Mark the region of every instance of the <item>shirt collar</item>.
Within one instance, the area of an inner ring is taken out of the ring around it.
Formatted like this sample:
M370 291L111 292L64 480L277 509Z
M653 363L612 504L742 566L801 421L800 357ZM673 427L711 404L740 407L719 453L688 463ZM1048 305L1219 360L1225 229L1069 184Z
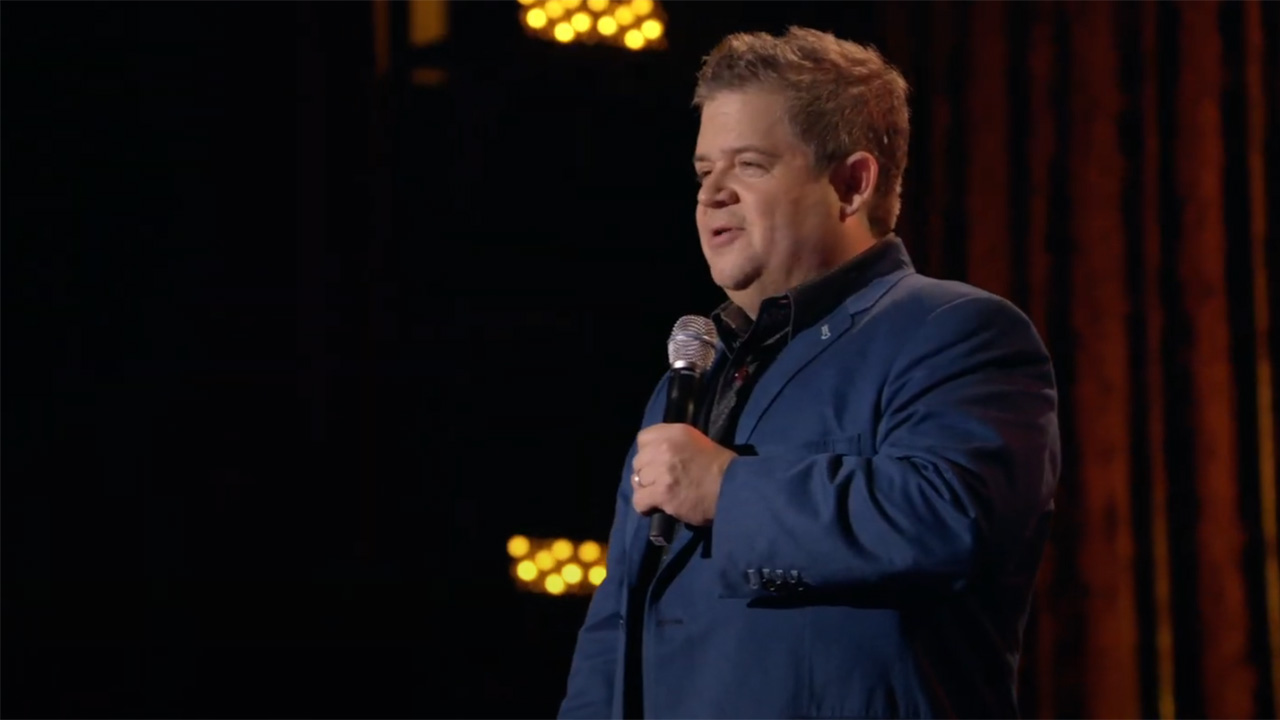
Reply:
M740 306L728 300L712 313L711 319L716 326L721 341L730 355L734 354L758 326L759 337L752 340L757 343L769 341L784 333L787 340L827 316L863 284L869 271L900 241L892 234L878 241L871 247L840 266L821 276L801 284L782 294L764 300L754 321Z

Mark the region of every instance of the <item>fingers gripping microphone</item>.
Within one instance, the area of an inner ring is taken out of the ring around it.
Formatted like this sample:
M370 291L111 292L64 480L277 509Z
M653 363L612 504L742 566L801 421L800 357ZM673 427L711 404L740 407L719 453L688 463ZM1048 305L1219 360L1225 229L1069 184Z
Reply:
M663 423L694 424L695 402L704 376L714 360L718 337L714 324L707 318L694 315L680 317L673 328L667 344L670 367ZM658 510L651 516L649 538L654 545L668 546L674 535L676 520L671 516Z

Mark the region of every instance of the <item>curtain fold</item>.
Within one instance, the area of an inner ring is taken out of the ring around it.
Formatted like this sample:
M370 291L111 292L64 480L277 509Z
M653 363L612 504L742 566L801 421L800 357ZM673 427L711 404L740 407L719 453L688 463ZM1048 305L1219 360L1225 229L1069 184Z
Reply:
M1226 4L1213 0L1176 3L896 3L886 8L885 51L906 73L914 91L912 159L899 229L926 272L966 280L1020 304L1041 330L1055 357L1061 390L1064 460L1058 519L1038 584L1022 667L1023 713L1040 717L1275 717L1280 683L1280 571L1277 566L1275 339L1269 323L1276 305L1276 183L1277 9L1257 0Z

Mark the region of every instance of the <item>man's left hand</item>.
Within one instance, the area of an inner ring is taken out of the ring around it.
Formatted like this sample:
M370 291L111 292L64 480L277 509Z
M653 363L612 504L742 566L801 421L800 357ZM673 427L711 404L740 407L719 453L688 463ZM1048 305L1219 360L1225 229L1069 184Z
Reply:
M637 435L637 453L632 463L633 507L642 514L648 515L658 509L692 526L706 526L713 519L723 476L731 460L738 455L716 443L691 425L675 423L652 425Z

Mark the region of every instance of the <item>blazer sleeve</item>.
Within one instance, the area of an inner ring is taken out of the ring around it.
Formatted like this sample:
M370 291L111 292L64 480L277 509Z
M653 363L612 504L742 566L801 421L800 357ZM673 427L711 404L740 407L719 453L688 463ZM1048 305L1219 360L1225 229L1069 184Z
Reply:
M1057 394L1050 357L1031 323L1016 307L999 297L983 294L952 301L932 313L892 363L883 392L874 455L816 454L785 450L735 458L725 473L711 532L723 596L750 598L781 587L878 590L908 587L951 591L965 586L990 552L1006 552L1022 543L1051 504L1058 474Z

